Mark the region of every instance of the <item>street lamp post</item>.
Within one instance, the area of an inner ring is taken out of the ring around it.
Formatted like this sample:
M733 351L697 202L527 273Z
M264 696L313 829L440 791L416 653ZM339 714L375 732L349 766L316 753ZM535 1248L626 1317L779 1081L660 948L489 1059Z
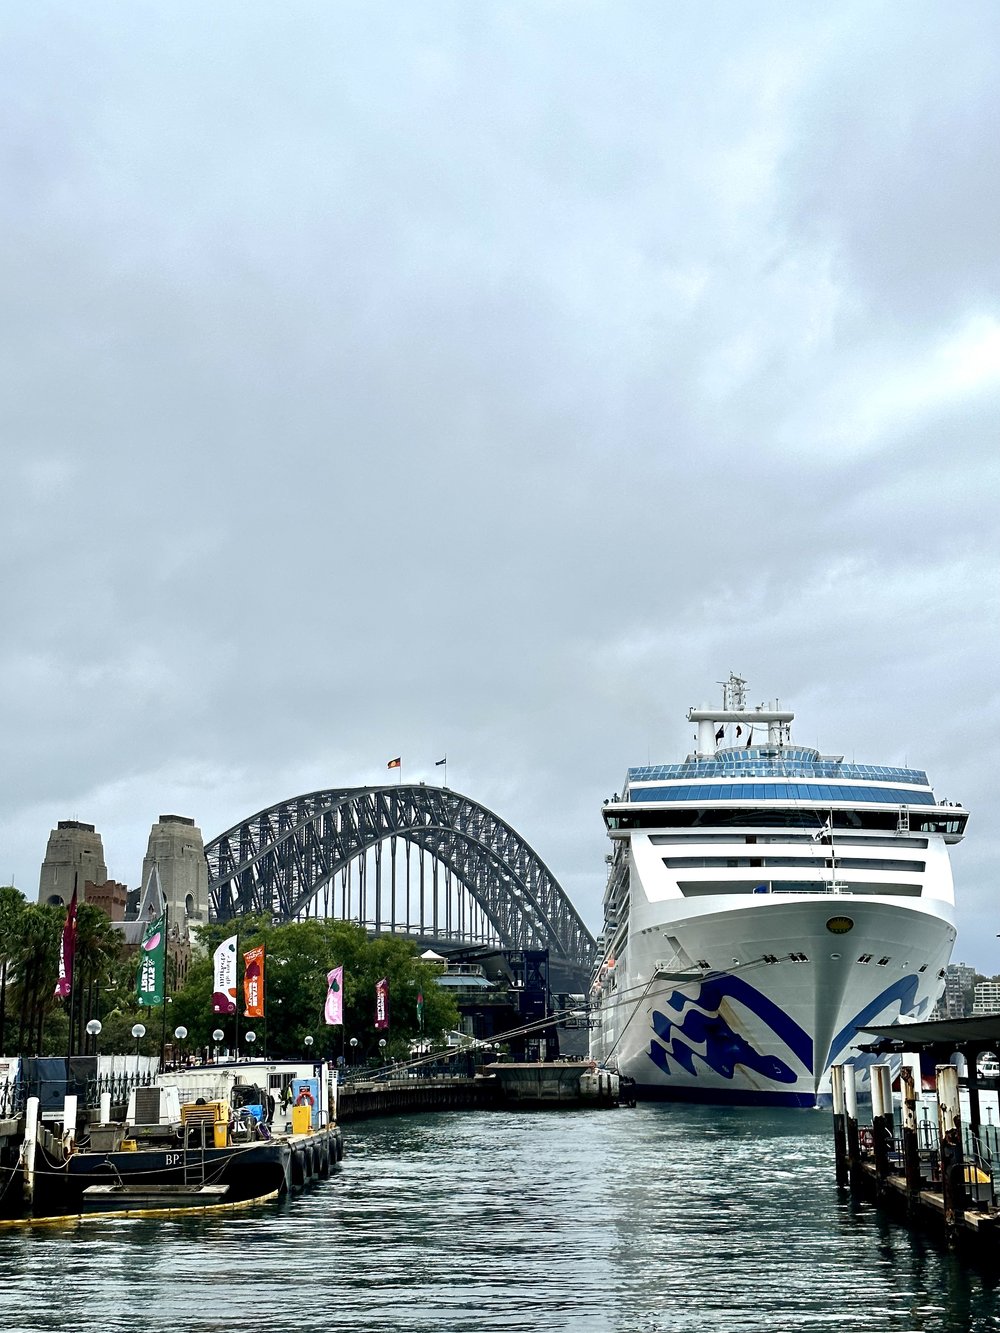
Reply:
M218 1064L218 1051L219 1043L223 1040L225 1035L223 1030L217 1027L212 1034L212 1038L214 1045L214 1062Z
M136 1079L138 1082L139 1072L139 1044L141 1040L146 1034L145 1024L137 1023L131 1028L131 1034L136 1042Z
M356 1052L358 1044L358 1040L356 1037L352 1037L349 1043L352 1052L351 1061L352 1068L356 1062Z
M380 1063L384 1066L384 1060L386 1044L386 1038L381 1038L378 1042L380 1059Z
M250 1054L252 1055L253 1046L256 1040L256 1032L252 1030L248 1030L245 1034L245 1040L250 1048ZM247 1057L249 1060L250 1056Z
M174 1037L178 1044L178 1054L174 1064L181 1064L179 1056L182 1048L182 1044L188 1035L188 1031L186 1027L182 1025L176 1028L174 1032Z
M102 1025L99 1019L90 1019L86 1026L86 1032L91 1037L95 1056L97 1052L97 1038L102 1030Z

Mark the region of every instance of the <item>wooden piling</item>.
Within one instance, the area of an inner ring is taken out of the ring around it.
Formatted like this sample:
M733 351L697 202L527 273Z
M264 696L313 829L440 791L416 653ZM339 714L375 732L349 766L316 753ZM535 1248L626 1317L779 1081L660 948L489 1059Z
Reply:
M878 1192L882 1192L890 1172L890 1157L894 1144L894 1120L891 1085L891 1070L887 1063L874 1064L871 1071L872 1111L872 1141Z
M954 1244L960 1227L964 1219L965 1205L962 1129L959 1094L959 1077L957 1068L951 1063L936 1066L939 1144L945 1222L949 1243Z
M858 1123L856 1072L853 1064L843 1065L848 1172L851 1189L856 1190L860 1187L861 1163Z
M913 1066L904 1061L900 1073L902 1100L902 1125L904 1168L909 1210L913 1211L921 1186L919 1155L919 1144L917 1124L917 1099L915 1078Z
M845 1189L849 1182L849 1174L845 1106L844 1077L844 1067L838 1064L831 1067L831 1087L833 1106L833 1116L836 1176L837 1186Z

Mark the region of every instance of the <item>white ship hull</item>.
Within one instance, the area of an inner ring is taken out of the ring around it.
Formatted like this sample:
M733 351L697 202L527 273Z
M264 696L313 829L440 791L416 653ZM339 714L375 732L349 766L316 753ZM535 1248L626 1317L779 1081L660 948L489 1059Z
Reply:
M671 903L677 914L646 920L607 974L591 1043L592 1055L635 1080L639 1096L721 1103L800 1106L828 1105L831 1063L854 1063L863 1094L872 1057L858 1049L867 1039L859 1027L929 1016L941 990L940 975L950 957L955 934L949 905L824 895L771 895L751 901L732 895L697 904ZM683 963L727 953L741 960L729 969L700 971ZM835 935L826 924L843 916L854 922L848 934ZM666 935L683 940L683 958L664 947Z
M749 1104L811 1106L829 1101L831 1065L852 1063L861 1093L868 1089L865 1027L929 1018L940 995L955 938L954 891L948 849L963 837L969 813L951 801L938 801L922 770L858 764L790 742L791 712L773 705L747 708L745 681L731 675L720 708L691 709L687 718L698 726L697 748L680 763L629 768L622 794L604 802L603 814L612 843L599 962L591 990L591 1055L634 1080L638 1096Z

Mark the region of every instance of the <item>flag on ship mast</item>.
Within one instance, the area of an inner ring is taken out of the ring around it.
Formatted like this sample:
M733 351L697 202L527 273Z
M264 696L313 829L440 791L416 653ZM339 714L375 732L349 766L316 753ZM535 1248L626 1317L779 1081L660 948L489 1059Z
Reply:
M58 997L65 997L71 994L77 932L77 889L75 882L60 942L58 974L54 995Z
M140 950L140 961L137 969L136 988L139 1005L145 1007L164 1005L165 992L166 912L147 923Z

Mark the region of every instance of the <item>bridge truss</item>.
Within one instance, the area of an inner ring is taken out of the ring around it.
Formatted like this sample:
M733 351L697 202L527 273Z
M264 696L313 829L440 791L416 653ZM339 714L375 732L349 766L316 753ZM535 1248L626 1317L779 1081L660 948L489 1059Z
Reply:
M251 912L264 912L277 922L321 916L358 921L373 933L405 934L417 939L493 946L507 950L548 949L551 962L565 964L586 976L594 962L595 941L550 871L515 830L484 806L444 787L397 785L327 790L295 797L257 813L208 843L210 911L216 921Z

